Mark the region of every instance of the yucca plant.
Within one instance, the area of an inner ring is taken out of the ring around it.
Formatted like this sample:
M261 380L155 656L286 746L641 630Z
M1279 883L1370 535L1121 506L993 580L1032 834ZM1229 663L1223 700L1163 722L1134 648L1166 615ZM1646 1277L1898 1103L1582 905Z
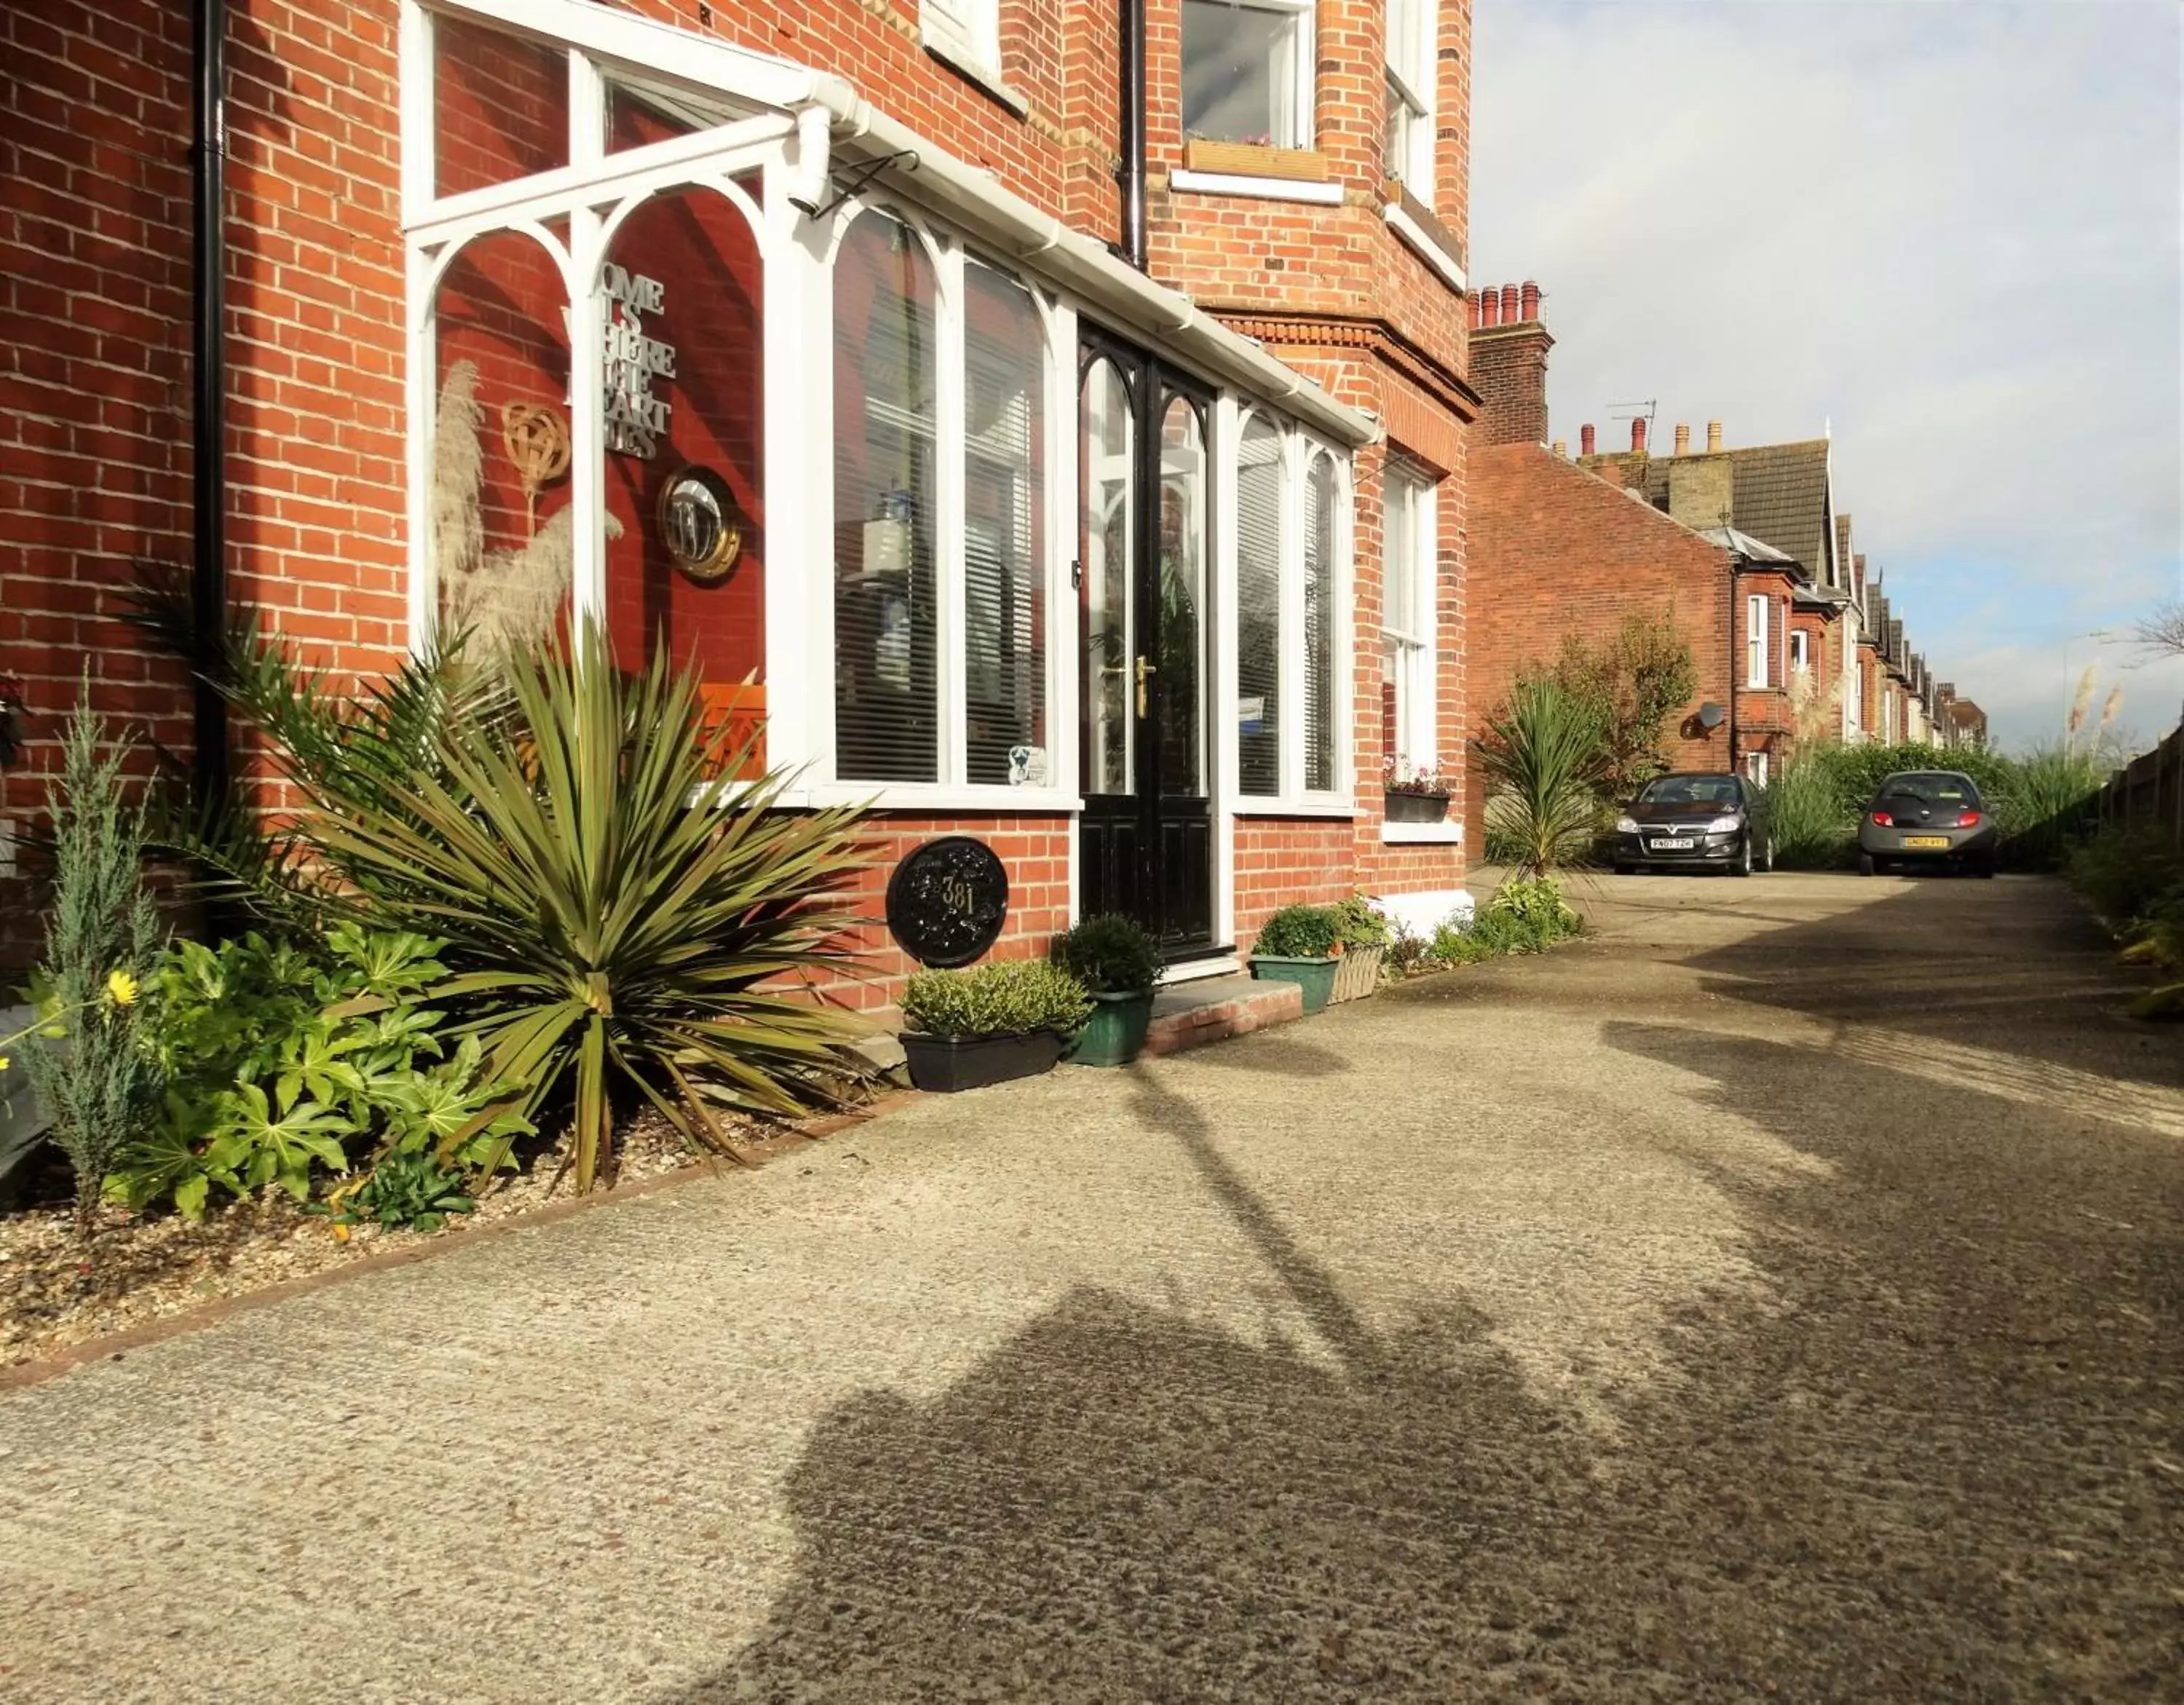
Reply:
M1489 787L1488 814L1490 827L1519 877L1542 876L1582 861L1599 832L1602 794L1613 764L1597 710L1552 677L1520 680L1505 706L1490 718L1479 751Z
M793 1117L832 1100L852 1067L845 1051L854 1020L799 993L809 973L854 969L844 894L861 863L854 810L780 811L787 773L737 780L749 755L724 725L708 732L696 676L671 668L663 649L635 677L617 671L605 634L593 626L569 647L507 664L508 714L448 714L425 751L387 755L404 798L394 810L360 804L349 789L298 772L311 803L294 833L348 893L333 902L379 928L413 928L440 940L452 974L426 994L454 1007L484 1045L488 1071L521 1091L493 1111L532 1114L566 1084L574 1096L571 1166L580 1193L611 1166L610 1080L634 1088L692 1145L733 1155L720 1110Z

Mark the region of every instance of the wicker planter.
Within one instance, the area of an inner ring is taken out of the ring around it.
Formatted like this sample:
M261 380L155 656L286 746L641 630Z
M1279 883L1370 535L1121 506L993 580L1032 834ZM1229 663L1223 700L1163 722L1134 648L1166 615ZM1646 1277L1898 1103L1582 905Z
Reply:
M1256 980L1280 980L1299 983L1302 991L1302 1011L1306 1017L1321 1011L1329 1005L1340 960L1330 957L1308 959L1255 955L1249 961L1251 973Z
M913 1085L921 1090L951 1093L1043 1073L1055 1067L1061 1056L1064 1039L1051 1030L1018 1034L956 1039L906 1031L900 1036Z
M1154 998L1150 992L1119 994L1095 992L1090 995L1095 1008L1084 1026L1072 1038L1069 1060L1077 1065L1116 1067L1128 1064L1139 1055L1146 1039Z
M1388 791L1384 794L1384 819L1390 822L1439 823L1445 820L1450 795L1444 793L1419 793Z
M1384 945L1347 949L1337 963L1330 999L1335 1004L1370 996L1378 990L1385 951Z

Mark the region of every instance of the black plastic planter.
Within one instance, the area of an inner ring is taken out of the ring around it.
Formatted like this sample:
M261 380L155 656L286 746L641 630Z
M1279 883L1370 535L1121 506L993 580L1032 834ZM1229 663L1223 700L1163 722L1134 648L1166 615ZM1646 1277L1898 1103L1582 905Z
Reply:
M1451 795L1444 793L1410 793L1389 791L1384 795L1384 819L1390 822L1436 823L1444 821Z
M1061 1057L1064 1039L1055 1032L1045 1031L1011 1035L954 1039L906 1031L900 1037L912 1083L920 1090L950 1094L1043 1073L1053 1068Z

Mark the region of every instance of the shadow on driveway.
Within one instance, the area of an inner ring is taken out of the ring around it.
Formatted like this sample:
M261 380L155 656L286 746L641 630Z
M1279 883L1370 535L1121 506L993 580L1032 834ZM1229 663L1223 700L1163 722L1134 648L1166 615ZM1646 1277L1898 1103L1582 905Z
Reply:
M874 1391L835 1409L817 1429L788 1488L801 1562L761 1635L729 1669L673 1697L676 1705L712 1701L1471 1700L1991 1700L2171 1697L2184 1614L2184 1453L2178 1451L2181 1147L2124 1131L2042 1136L2017 1108L1802 1049L1618 1022L1606 1045L1699 1075L1712 1098L1827 1165L1825 1176L1764 1186L1723 1169L1762 1283L1695 1299L1669 1334L1670 1372L1623 1401L1604 1439L1529 1389L1461 1291L1379 1331L1228 1161L1197 1108L1147 1070L1134 1079L1145 1121L1178 1143L1320 1340L1250 1342L1097 1288L1076 1290L932 1403Z

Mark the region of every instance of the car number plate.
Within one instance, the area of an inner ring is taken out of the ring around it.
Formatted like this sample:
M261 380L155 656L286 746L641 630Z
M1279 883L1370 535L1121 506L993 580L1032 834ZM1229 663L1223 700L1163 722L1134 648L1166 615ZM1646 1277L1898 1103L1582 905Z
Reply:
M1689 838L1674 838L1671 839L1656 839L1649 843L1649 850L1691 850L1696 844L1695 839Z
M1906 849L1947 849L1951 844L1946 836L1905 836L1901 843Z

